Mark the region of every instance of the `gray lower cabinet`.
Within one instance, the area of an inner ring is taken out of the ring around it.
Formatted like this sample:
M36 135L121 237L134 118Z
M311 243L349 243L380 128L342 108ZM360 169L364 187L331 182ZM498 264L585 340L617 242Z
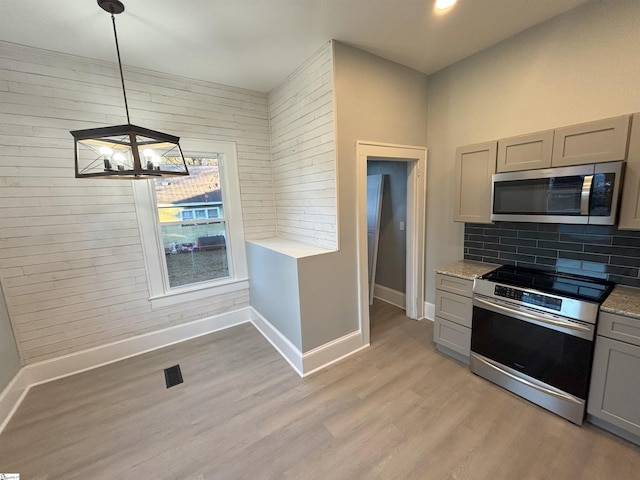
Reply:
M436 273L436 298L434 328L434 341L438 350L467 364L469 363L471 336L472 302L472 291L473 281Z
M622 436L636 443L640 441L640 320L624 316L601 312L596 340L590 390L588 401L588 412L593 423Z

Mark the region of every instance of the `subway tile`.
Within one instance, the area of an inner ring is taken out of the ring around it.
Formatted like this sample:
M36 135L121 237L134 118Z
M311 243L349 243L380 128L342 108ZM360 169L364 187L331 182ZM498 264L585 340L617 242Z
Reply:
M640 258L627 257L623 256L610 256L610 264L613 265L627 267L640 267Z
M607 264L609 260L609 257L605 255L590 254L582 252L559 251L559 258L580 260L581 261Z
M579 243L559 242L538 240L538 247L541 248L560 250L577 251L583 251L583 244Z
M514 245L506 245L502 243L484 243L484 248L488 250L493 250L500 251L516 253L517 247Z
M520 232L519 230L504 230L500 229L497 233L501 238L512 237L518 237L518 236Z
M537 270L550 272L554 272L555 268L551 266L546 265L542 265L538 263L530 263L521 261L517 261L516 263L517 267L522 267Z
M478 256L482 257L484 251L481 249L469 248L468 250L468 254L471 255Z
M589 234L602 235L615 235L618 231L615 226L601 225L585 225L585 233Z
M505 263L496 256L484 256L483 258L482 256L482 261L486 263L501 264Z
M558 239L562 242L581 243L587 244L612 245L612 236L608 235L594 235L571 233L561 233Z
M608 279L613 282L629 286L636 287L640 287L640 279L636 278L632 278L623 276L613 275L609 275Z
M543 257L558 257L558 250L527 247L518 247L518 253L538 256Z
M499 222L501 230L538 230L538 224L534 223L524 222Z
M559 239L559 235L557 232L535 231L519 231L518 234L519 238L538 239L543 240L556 241Z
M535 263L535 256L510 253L504 252L500 252L499 257L500 259L511 260L518 262L518 261L530 263Z
M640 248L640 238L636 237L614 236L612 242L614 246L628 246L633 247Z
M537 240L519 238L501 237L500 242L501 244L510 245L522 246L535 247L537 243Z
M500 239L500 237L491 235L469 235L469 240L478 242L491 243L499 243Z
M561 258L556 260L556 266L560 272L560 269L580 269L582 264L583 263L579 260L563 258Z
M464 241L464 258L489 263L505 264L585 275L597 278L608 278L619 283L639 286L640 278L640 231L620 231L611 226L554 224L536 224L517 222L498 222L494 224L465 224Z
M537 256L536 259L536 264L544 265L546 266L555 267L558 259L556 258L552 258Z
M484 229L482 228L475 227L465 226L465 235L484 235Z
M640 274L640 268L634 268L622 267L611 265L606 265L606 272L610 274L623 276L630 277L638 277Z
M558 230L556 230L560 233L584 233L585 231L586 226L584 225L562 224L558 224Z

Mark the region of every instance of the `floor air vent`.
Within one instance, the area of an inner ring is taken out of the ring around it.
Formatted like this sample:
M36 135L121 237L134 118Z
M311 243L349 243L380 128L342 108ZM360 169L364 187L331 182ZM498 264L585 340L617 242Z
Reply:
M175 365L164 370L166 385L167 388L183 383L183 379L179 365Z

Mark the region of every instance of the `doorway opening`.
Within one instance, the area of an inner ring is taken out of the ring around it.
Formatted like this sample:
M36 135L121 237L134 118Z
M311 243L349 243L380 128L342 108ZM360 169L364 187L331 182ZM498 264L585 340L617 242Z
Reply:
M360 327L366 345L370 340L369 307L370 292L369 278L367 211L367 167L369 161L402 162L406 165L406 222L404 226L406 238L405 283L405 303L406 315L410 318L418 320L424 318L424 276L426 172L426 163L427 149L422 147L382 144L371 142L357 142L357 193L359 292L359 305Z

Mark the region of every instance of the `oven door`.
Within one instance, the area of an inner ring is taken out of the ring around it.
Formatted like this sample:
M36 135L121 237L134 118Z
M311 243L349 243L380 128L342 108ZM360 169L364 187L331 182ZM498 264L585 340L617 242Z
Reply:
M559 316L536 311L527 307L521 307L497 300L475 296L473 304L471 351L489 360L492 364L506 367L511 375L534 379L544 384L583 400L587 398L590 375L595 326L587 323L570 320Z

